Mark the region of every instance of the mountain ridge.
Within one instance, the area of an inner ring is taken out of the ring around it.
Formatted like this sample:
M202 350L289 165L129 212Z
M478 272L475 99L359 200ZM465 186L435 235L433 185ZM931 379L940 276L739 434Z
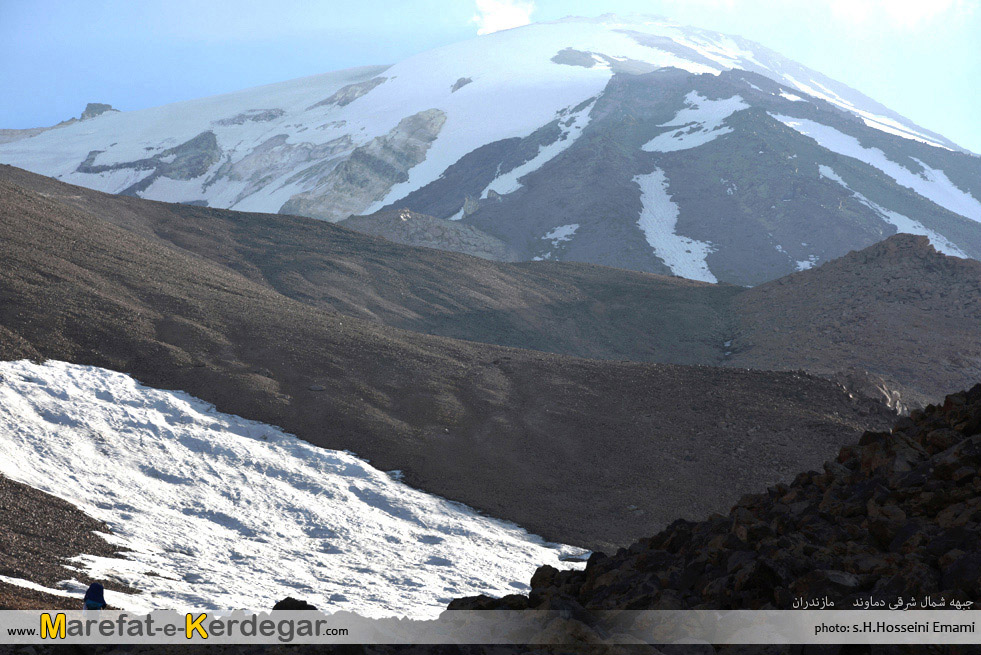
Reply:
M870 245L896 232L925 234L946 253L981 258L981 159L916 126L855 91L745 39L651 18L605 16L530 25L421 53L394 65L354 69L158 108L107 115L0 146L0 160L95 189L156 199L249 211L300 213L332 221L385 209L407 209L476 228L506 243L524 259L573 260L752 286Z
M120 227L210 261L301 303L380 324L440 336L596 359L809 371L834 379L842 373L855 384L868 370L874 379L860 385L865 394L908 409L932 402L973 380L981 354L973 326L981 322L976 300L981 277L976 261L945 256L916 238L897 234L865 255L855 254L751 289L570 262L499 263L426 248L409 248L320 221L289 216L253 214L106 195L0 165L0 178L99 216ZM912 248L919 255L905 261L898 255L858 276L843 263L890 248ZM897 275L912 292L892 293ZM843 307L853 307L848 321L839 319ZM930 299L939 290L947 294L945 303ZM817 332L813 318L827 316ZM864 343L862 350L847 347L848 342Z
M806 368L818 373L858 368L878 372L896 385L909 376L932 377L922 388L931 387L934 392L911 397L913 407L938 401L944 394L942 387L961 388L981 376L981 261L941 256L926 237L902 234L811 270L791 275L750 290L739 307L740 325L752 334L753 348L734 353L731 364L776 369ZM874 353L882 353L884 346L894 354L888 371ZM780 312L766 312L768 306L780 306ZM738 337L733 344L738 351L741 345ZM899 342L909 344L908 348L896 347Z

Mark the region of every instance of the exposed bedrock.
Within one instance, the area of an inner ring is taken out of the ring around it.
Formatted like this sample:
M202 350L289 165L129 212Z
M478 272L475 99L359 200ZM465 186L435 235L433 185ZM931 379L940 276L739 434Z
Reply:
M446 113L437 109L429 109L402 119L392 131L355 149L349 158L336 166L311 190L293 196L280 208L280 213L315 217L335 222L362 212L375 201L382 199L393 186L408 179L408 171L425 159L426 153L439 134L446 120Z

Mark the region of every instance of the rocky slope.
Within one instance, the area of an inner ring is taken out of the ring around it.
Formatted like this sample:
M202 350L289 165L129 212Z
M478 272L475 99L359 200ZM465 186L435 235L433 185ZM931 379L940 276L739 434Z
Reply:
M461 204L469 194L482 199L461 219L517 247L523 259L543 258L596 263L710 281L754 285L828 261L881 240L898 231L927 235L942 252L959 256L981 257L981 204L975 199L981 190L971 186L981 172L981 160L878 132L819 98L791 99L778 83L740 70L710 76L666 69L642 75L615 76L589 112L590 121L575 141L539 168L526 172L510 193L493 193L495 171L508 169L505 161L473 156L459 161L440 179L395 202L398 206L445 217L448 197ZM973 196L939 180L941 169L958 172L961 188L972 189ZM563 239L553 235L564 227Z
M227 211L195 206L154 202L96 192L0 164L0 179L105 220L160 244L213 262L283 295L306 304L385 325L443 336L590 358L700 364L722 361L724 352L720 317L736 288L594 266L545 262L509 265L429 249L405 247L321 221L284 216Z
M740 332L733 340L729 365L782 370L802 369L822 375L851 370L870 371L880 377L884 392L891 389L900 393L896 401L914 406L935 402L954 389L963 388L981 378L981 262L941 256L923 236L900 235L812 270L799 273L756 287L739 296L733 309Z
M503 241L521 260L544 259L585 262L743 285L759 284L868 246L898 232L923 234L944 253L981 258L981 159L841 84L745 39L676 24L658 17L605 15L595 19L573 18L504 31L417 55L395 65L359 68L141 111L105 114L77 124L0 144L0 160L91 188L153 199L251 211L298 213L334 221L387 208L457 220Z
M892 602L899 596L981 602L981 582L978 577L981 541L981 384L968 391L948 396L941 406L932 405L898 422L890 432L866 432L858 442L847 445L819 471L802 472L791 482L770 487L763 493L743 497L726 515L717 514L699 522L677 521L661 532L608 556L594 553L584 571L562 572L543 566L531 580L531 595L491 599L478 597L455 601L452 609L526 608L563 609L582 620L588 611L612 609L792 609L794 598L830 598L838 608L850 608L859 597Z
M434 248L447 251L458 252L496 261L517 261L517 254L513 249L503 242L471 226L429 216L406 210L393 210L376 213L370 216L352 216L338 223L346 227L364 233L384 238L395 243L407 245Z
M58 498L0 475L0 512L3 516L3 525L0 531L0 575L21 582L16 584L0 579L0 610L27 609L40 607L49 608L80 609L80 595L73 599L44 593L26 586L31 584L49 587L66 578L73 577L86 585L93 581L75 567L71 559L84 554L108 558L119 555L120 549L109 544L95 532L105 534L110 532L107 525L83 513L76 507ZM132 590L127 587L102 580L110 589L127 592Z
M402 469L408 483L515 522L552 540L598 548L625 543L679 516L695 516L725 504L746 489L778 479L804 462L817 463L859 431L886 419L881 406L851 398L833 383L799 374L589 360L448 339L399 330L302 303L214 261L166 243L166 239L128 230L62 199L0 181L0 326L0 356L11 358L28 354L123 371L156 388L184 390L217 406L218 410L276 425L315 444L355 452L382 470ZM215 250L234 253L235 242L209 241ZM357 239L369 238L333 227Z
M583 264L552 262L502 264L429 249L409 248L358 234L321 221L152 202L100 193L0 165L0 179L89 213L156 242L208 260L301 303L394 327L449 337L591 358L807 371L839 379L866 396L885 398L895 406L916 406L935 401L975 380L979 365L981 264L943 255L915 236L895 235L882 244L750 290Z

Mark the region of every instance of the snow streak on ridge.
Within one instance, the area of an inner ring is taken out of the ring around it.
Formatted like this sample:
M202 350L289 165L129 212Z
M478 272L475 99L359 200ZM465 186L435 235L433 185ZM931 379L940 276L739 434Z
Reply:
M565 117L560 124L561 134L555 141L548 145L540 147L535 157L506 173L499 175L485 188L480 197L485 200L491 191L503 195L514 192L522 186L519 179L539 169L571 146L589 123L590 113L595 104L595 100L586 107L569 117Z
M863 204L872 209L885 221L893 225L899 232L927 236L938 251L951 256L967 258L967 256L963 251L940 234L927 228L920 223L906 216L887 209L873 202L863 195L849 187L839 175L831 168L825 165L819 165L819 174L823 177L837 183L850 192Z
M854 137L843 133L832 127L810 120L783 115L769 114L775 119L804 135L812 138L821 146L836 153L859 160L880 170L897 182L938 205L967 218L981 223L981 202L952 183L943 171L932 168L920 160L915 160L925 171L921 174L917 174L888 158L883 151L877 148L866 148Z
M723 135L730 133L732 129L724 124L725 120L734 113L749 107L739 95L723 100L710 100L693 91L685 97L686 108L680 110L673 120L660 126L675 128L656 137L641 147L646 152L668 152L684 150L704 145Z

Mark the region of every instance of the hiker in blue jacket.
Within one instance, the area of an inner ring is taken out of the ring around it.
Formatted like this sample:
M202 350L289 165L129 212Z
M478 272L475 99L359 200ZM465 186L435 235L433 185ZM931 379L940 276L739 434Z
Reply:
M86 593L84 599L84 609L89 610L101 610L107 607L104 597L104 588L102 584L96 582L91 584Z

